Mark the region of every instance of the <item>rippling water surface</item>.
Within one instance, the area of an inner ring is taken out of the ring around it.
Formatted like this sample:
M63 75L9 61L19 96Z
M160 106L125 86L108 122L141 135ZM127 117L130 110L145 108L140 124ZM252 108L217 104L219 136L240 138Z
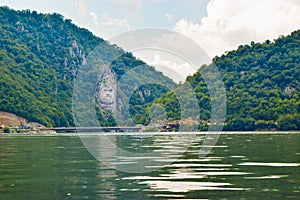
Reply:
M0 135L0 199L123 199L241 199L300 199L300 133L292 133L261 134L246 133L222 133L217 143L206 156L199 156L200 149L203 148L203 141L208 138L202 134L137 134L97 135L93 134L81 136L64 134L48 135Z

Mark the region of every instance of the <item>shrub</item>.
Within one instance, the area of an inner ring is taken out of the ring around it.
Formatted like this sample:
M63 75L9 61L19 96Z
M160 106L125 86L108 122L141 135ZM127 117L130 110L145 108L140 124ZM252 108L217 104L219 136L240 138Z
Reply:
M6 126L5 128L4 126L4 131L3 129L4 133L10 133L10 128Z

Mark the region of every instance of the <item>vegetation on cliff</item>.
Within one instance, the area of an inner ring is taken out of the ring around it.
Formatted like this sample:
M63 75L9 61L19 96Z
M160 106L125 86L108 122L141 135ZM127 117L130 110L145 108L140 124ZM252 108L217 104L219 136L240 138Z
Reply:
M47 126L74 126L72 107L73 81L77 74L78 70L81 65L86 64L88 55L97 46L101 43L102 51L107 56L122 55L112 62L111 67L118 79L129 70L140 65L144 65L144 75L154 74L167 84L173 84L171 80L136 58L130 53L124 51L115 45L112 45L100 38L95 36L87 30L74 25L70 19L66 19L61 15L57 13L49 14L41 14L31 10L16 11L6 7L0 7L0 110L16 114L30 121L38 122ZM156 88L151 88L151 100L163 94L160 88L156 93ZM101 116L101 111L98 118L102 118L101 125L107 126L111 124L109 117ZM106 59L103 55L102 59Z

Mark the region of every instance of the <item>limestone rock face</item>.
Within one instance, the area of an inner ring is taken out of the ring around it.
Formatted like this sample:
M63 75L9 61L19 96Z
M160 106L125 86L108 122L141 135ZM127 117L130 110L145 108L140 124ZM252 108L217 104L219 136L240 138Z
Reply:
M107 66L103 66L102 65L100 74L98 76L99 84L98 82L96 93L96 98L101 108L105 110L111 111L115 111L116 107L116 77L113 71Z

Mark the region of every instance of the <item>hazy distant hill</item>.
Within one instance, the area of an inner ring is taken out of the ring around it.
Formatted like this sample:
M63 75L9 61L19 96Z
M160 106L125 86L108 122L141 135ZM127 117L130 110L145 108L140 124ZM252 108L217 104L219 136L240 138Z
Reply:
M97 45L102 44L102 52L111 56L122 54L122 56L112 63L111 67L118 78L119 78L130 69L136 66L146 64L142 61L138 60L130 53L126 53L120 48L107 42L100 38L95 36L87 30L76 26L69 19L65 19L62 15L56 13L52 14L40 14L34 11L17 11L4 7L0 7L0 110L13 113L25 118L30 121L35 121L48 126L70 126L74 125L72 113L72 103L73 81L77 74L79 66L85 63L88 55ZM146 88L151 91L141 104L138 100L138 95L132 96L132 108L137 107L142 108L138 111L133 109L132 116L144 114L144 109L148 103L165 92L162 88ZM153 75L167 84L174 84L171 80L149 66L144 66L143 71L144 76ZM108 116L101 116L99 111L100 124L104 126L109 125L113 123Z
M285 37L282 36L273 42L268 40L261 44L252 42L250 45L242 45L235 51L228 52L221 56L213 58L213 63L218 67L226 88L227 102L227 114L225 130L244 130L267 129L277 128L283 130L291 130L300 129L300 31L298 30ZM200 71L186 79L193 87L196 92L198 98L200 109L200 118L207 121L210 117L211 103L209 93ZM166 105L168 116L174 119L180 119L180 114L178 107L167 105L179 105L173 93L169 92L165 97L155 101ZM201 68L202 71L211 66Z

